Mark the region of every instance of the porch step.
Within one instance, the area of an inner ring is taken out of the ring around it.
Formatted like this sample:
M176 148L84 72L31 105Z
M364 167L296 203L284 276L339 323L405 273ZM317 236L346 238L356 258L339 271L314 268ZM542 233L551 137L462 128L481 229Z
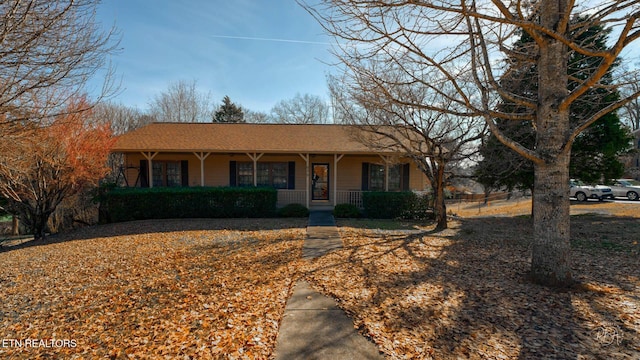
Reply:
M320 226L335 227L336 225L335 219L332 214L332 210L321 210L313 207L310 211L308 225L310 227Z
M318 211L321 212L327 211L328 212L332 212L334 208L334 206L332 205L310 205L309 209L311 213Z

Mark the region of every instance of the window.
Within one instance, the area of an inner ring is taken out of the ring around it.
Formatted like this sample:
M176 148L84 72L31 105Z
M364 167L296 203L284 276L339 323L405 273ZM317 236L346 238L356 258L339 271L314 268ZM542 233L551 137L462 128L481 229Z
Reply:
M253 163L242 162L237 164L237 186L253 186Z
M408 170L408 164L401 164L389 165L388 168L389 173L387 179L385 176L385 165L369 163L364 165L363 169L367 169L365 174L366 182L363 178L363 189L374 191L383 191L387 190L387 186L385 185L385 181L388 180L388 191L394 191L407 190L408 188L409 175Z
M152 168L153 187L176 187L182 185L181 162L179 161L154 161L152 164L153 170Z
M257 186L273 187L277 189L288 189L289 169L289 164L285 162L257 162ZM253 186L253 162L237 162L237 186Z
M389 183L388 188L389 191L400 191L402 188L402 167L399 163L388 167L389 171L388 180Z
M369 190L376 191L385 191L385 167L382 165L370 164L369 169Z

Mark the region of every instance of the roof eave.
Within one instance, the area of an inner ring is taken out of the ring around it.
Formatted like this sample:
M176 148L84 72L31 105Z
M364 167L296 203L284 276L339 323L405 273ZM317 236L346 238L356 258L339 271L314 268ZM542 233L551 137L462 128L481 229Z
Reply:
M327 155L338 154L361 155L382 154L401 154L401 152L387 151L378 151L374 150L368 151L356 150L358 151L348 150L333 150L329 151L325 150L263 150L257 149L245 150L237 149L231 150L209 149L141 149L119 148L115 148L110 151L113 153L144 153L148 152L169 153L198 153L202 152L207 153L215 153L219 154L238 153L244 154L248 153L271 154L323 154Z

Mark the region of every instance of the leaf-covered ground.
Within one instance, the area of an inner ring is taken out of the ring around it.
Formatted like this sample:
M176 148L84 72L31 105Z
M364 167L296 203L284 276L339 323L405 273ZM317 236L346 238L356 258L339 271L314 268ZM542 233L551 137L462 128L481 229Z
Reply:
M573 289L559 291L531 284L526 275L530 265L530 220L523 218L488 218L466 219L452 224L453 228L440 233L420 231L384 231L348 227L354 222L344 222L341 231L345 248L305 265L306 276L322 291L338 299L340 306L352 316L356 325L367 335L392 359L640 359L640 247L637 243L640 219L585 215L572 218L573 257L576 278L582 284Z
M198 358L266 358L273 352L278 327L297 267L305 232L306 220L288 220L281 225L276 220L250 220L147 221L96 227L73 233L66 238L52 238L57 243L42 245L32 244L0 253L0 358L38 359L43 358L146 358L155 359Z
M483 202L453 202L447 205L447 211L451 214L464 217L510 216L531 215L531 198L523 198L525 199L505 200L491 201L486 204ZM640 217L640 204L621 203L617 201L608 201L600 202L591 200L584 202L580 202L572 200L570 206L572 215L590 214L613 215L627 217Z
M462 218L454 221L450 230L437 233L410 223L338 220L345 248L304 263L300 258L307 219L172 220L135 222L93 227L50 238L49 243L8 244L0 254L0 358L21 359L54 358L123 358L266 359L273 356L279 323L294 281L304 276L320 290L336 298L362 332L370 337L390 359L640 359L640 270L638 205L621 206L595 203L572 219L575 273L580 286L563 292L534 285L526 279L530 258L530 220L525 217L504 217L514 209L493 214L501 217ZM636 217L614 217L599 215L606 208ZM406 230L371 230L371 226Z

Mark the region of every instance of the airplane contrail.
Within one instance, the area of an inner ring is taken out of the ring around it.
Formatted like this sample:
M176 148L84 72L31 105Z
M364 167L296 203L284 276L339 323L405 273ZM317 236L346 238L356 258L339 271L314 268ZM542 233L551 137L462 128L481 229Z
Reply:
M326 45L332 45L327 42L321 42L301 40L284 39L274 38L251 37L243 36L238 36L216 35L208 35L215 38L239 39L242 40L246 40L269 41L276 42L299 43L307 44Z

